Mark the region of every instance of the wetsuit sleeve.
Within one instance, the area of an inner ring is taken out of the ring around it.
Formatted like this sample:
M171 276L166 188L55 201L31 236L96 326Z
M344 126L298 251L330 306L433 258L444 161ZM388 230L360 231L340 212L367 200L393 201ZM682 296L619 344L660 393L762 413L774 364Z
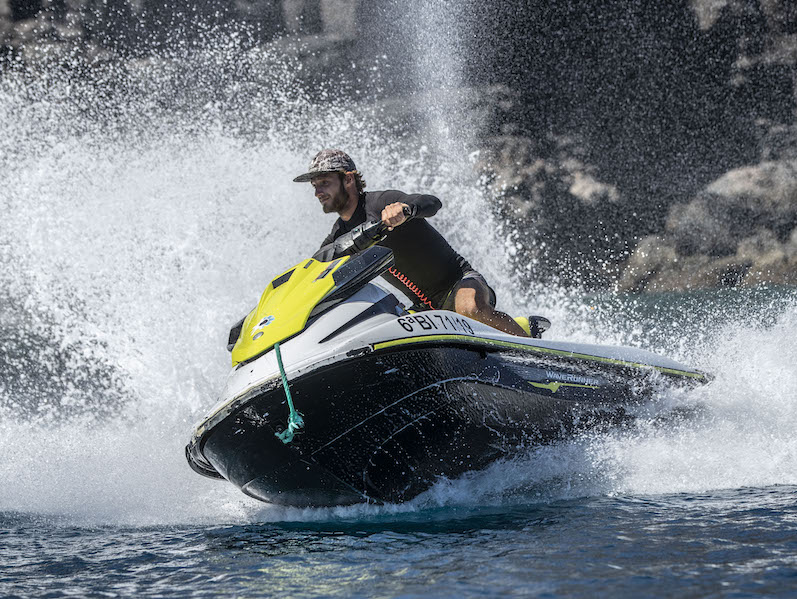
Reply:
M428 218L435 215L442 206L441 202L437 197L427 194L407 194L403 192L395 190L390 190L381 194L378 199L379 211L388 205L398 202L404 203L414 208L415 216L421 218Z

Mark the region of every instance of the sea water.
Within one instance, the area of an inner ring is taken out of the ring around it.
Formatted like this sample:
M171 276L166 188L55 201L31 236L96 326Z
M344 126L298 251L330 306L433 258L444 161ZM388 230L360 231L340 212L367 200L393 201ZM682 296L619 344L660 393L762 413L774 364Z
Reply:
M424 597L495 596L736 596L797 594L797 292L787 287L646 296L586 295L549 286L536 288L511 270L511 248L473 169L473 142L432 105L426 131L410 137L385 129L378 104L311 100L295 77L295 63L274 49L246 50L227 40L207 50L106 69L87 77L60 68L8 72L0 84L0 333L0 596ZM183 452L195 424L218 398L230 362L225 347L228 327L251 309L267 281L314 251L334 220L322 214L308 186L292 184L318 147L346 147L365 174L369 187L435 192L445 204L432 223L497 287L499 306L515 314L543 313L553 321L548 338L631 345L657 351L714 374L713 383L690 392L665 393L632 427L595 433L537 449L455 480L443 480L409 504L300 510L257 503L226 482L204 479L188 469Z

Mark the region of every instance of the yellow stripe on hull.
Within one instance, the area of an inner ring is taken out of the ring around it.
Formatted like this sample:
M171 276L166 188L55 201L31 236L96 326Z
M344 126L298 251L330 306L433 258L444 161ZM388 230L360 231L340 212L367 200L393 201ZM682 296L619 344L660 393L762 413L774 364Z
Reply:
M374 344L374 350L384 349L417 343L434 342L457 343L466 342L470 344L476 344L504 349L512 349L571 358L582 359L621 366L645 369L654 369L663 373L684 376L701 380L706 379L703 374L656 366L572 352L485 338L462 335L429 335L425 336L403 338Z

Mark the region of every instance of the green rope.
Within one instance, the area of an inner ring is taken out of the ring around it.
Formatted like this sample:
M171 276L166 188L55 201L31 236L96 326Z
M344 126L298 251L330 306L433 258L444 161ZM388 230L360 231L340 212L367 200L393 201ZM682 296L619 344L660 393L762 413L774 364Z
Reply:
M281 433L274 433L285 445L293 441L294 433L305 426L301 414L296 411L293 403L289 387L282 360L279 343L274 345L283 385L287 399L288 406L290 411L287 428Z

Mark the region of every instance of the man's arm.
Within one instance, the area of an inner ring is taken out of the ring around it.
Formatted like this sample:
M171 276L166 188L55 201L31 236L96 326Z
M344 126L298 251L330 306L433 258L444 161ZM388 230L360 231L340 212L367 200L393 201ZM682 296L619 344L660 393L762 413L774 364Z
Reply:
M405 201L408 205L417 207L414 217L427 218L434 216L442 206L441 201L435 196L427 194L413 194L407 196L410 201Z
M391 226L390 230L406 221L407 216L403 212L403 205L410 207L412 216L418 218L427 218L435 215L442 206L441 202L437 197L427 194L408 194L395 190L389 190L378 195L376 202L370 206L370 211L376 211L378 218ZM330 234L325 238L317 252L313 255L314 259L325 262L333 260L336 255L335 239L338 228L336 224Z
M382 210L393 203L402 203L412 207L415 218L428 218L434 216L442 206L441 202L437 197L427 194L407 194L400 191L392 190L382 193L379 199Z
M426 218L434 215L442 205L439 199L434 196L426 194L406 194L400 191L390 190L380 195L378 204L382 207L380 219L392 229L402 224L407 220L408 216L422 218ZM409 211L405 212L405 206Z

